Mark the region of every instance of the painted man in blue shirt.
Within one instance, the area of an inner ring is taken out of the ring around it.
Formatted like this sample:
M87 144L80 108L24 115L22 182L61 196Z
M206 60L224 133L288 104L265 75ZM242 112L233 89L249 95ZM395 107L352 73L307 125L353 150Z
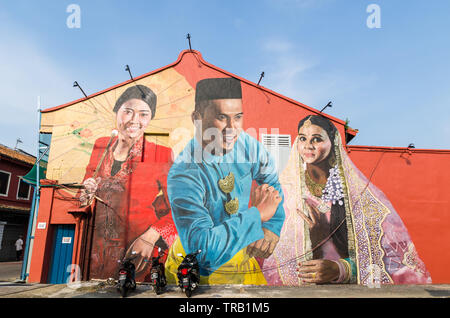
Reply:
M168 175L168 194L176 227L179 237L173 245L169 253L166 265L168 273L175 275L178 262L175 255L194 252L199 249L202 251L198 257L200 268L201 282L211 284L262 284L266 283L255 257L268 258L276 246L285 217L282 202L282 194L275 163L261 143L243 131L242 89L240 81L233 78L211 78L199 81L196 88L195 108L192 117L196 130L196 135L178 156ZM253 179L258 184L252 191Z

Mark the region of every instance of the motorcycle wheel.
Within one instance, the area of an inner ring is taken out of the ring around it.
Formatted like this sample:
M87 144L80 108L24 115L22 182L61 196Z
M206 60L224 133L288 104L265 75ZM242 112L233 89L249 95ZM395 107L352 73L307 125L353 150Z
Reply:
M158 285L154 286L154 287L156 295L160 295L161 294L161 290L162 288Z
M189 298L192 296L192 290L190 288L186 288L185 291L186 296Z
M126 287L123 286L119 288L119 292L120 291L122 297L125 298L127 296L128 290Z

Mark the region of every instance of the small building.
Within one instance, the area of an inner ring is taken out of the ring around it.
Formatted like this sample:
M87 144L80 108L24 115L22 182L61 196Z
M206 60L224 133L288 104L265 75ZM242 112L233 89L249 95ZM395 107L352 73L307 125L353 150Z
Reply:
M35 228L35 235L28 278L29 282L64 283L72 273L79 279L86 280L94 278L91 271L93 233L96 207L105 203L98 196L88 205L80 205L84 180L93 173L94 180L104 158L100 156L111 146L117 121L115 107L116 101L128 88L140 85L151 88L157 97L156 110L151 122L145 128L144 143L170 148L175 158L195 134L191 116L194 109L196 85L201 79L231 77L239 80L242 87L242 101L245 118L244 131L257 139L276 157L279 173L284 169L293 142L298 135L297 126L300 119L308 115L320 114L318 110L284 96L206 62L198 51L187 50L182 52L174 63L73 102L42 110L41 134L51 134L51 140L46 179L40 181L43 186ZM450 150L431 150L347 145L359 132L347 126L346 122L325 113L320 113L335 125L342 138L342 143L353 161L369 180L385 192L406 224L418 251L430 272L434 283L450 283L450 275L446 269L450 261L450 253L446 248L450 239L445 230L449 225L448 207L450 203L450 197L446 192L450 178L449 172L443 168L438 172L434 169L435 165L445 166L450 160ZM147 203L138 206L151 207L155 203L143 199L154 190L146 186L146 178L130 177L129 213L133 214L132 207L141 199ZM144 147L141 152L143 169L152 169L161 156ZM92 162L93 150L97 150L99 163Z
M25 250L25 241L33 195L33 188L21 178L28 173L35 163L36 159L35 157L19 149L12 149L4 145L0 145L0 261L16 261L16 254L15 243L21 234L24 243L23 247Z

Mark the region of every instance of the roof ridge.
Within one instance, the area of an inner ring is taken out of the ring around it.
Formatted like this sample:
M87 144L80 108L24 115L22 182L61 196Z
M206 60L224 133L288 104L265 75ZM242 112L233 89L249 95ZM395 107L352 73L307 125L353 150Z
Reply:
M33 165L35 163L36 159L33 155L26 153L22 150L18 151L11 148L5 145L1 144L0 145L0 156L2 155L24 162L28 163Z
M157 73L169 68L177 65L182 59L185 54L193 54L197 55L199 61L206 66L228 75L256 88L261 89L280 98L304 108L314 113L322 115L333 121L341 124L345 124L345 121L330 115L323 113L316 109L293 99L283 95L263 86L257 84L251 81L227 71L220 68L204 60L201 53L196 50L184 50L180 52L176 61L167 65L134 78L120 83L82 98L57 106L41 110L44 113L54 111L97 96L114 89L128 84L132 82Z

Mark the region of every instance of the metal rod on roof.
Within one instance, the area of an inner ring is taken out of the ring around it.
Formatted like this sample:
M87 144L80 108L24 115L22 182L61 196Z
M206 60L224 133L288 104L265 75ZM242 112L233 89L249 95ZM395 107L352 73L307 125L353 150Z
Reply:
M87 96L81 87L76 80L73 85L73 87L78 87L86 98L87 98Z
M16 144L14 150L18 150L17 149L19 143L23 143L21 139L20 140L20 136L16 141Z
M332 108L330 107L332 107L332 103L330 100L327 105L319 112L322 113L322 111L326 109L328 107Z
M260 75L259 81L258 81L257 85L259 85L261 81L265 74L263 71Z
M189 33L188 33L186 37L188 40L189 46L189 50L192 51L191 44L191 40L190 42L191 37Z
M134 80L130 70L129 65L126 65L125 70L128 71L128 72L130 76L131 80Z

